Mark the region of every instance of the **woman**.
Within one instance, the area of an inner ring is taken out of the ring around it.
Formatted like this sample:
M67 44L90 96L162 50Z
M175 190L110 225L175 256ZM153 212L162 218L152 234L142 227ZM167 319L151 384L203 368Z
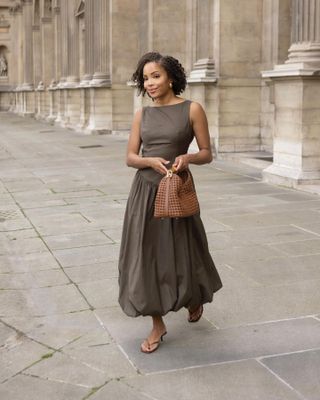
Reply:
M186 81L185 72L179 61L172 57L151 52L146 54L140 59L133 77L140 93L147 94L153 99L153 105L142 109L135 114L127 150L127 166L138 169L135 176L128 199L123 228L119 262L119 303L128 316L136 317L140 315L153 317L153 328L148 337L141 345L141 352L152 353L157 349L167 330L162 317L170 311L177 311L183 307L189 308L188 322L196 322L201 318L204 303L211 302L214 293L222 287L221 280L209 253L206 235L199 214L187 218L171 219L158 219L154 217L154 202L159 182L172 165L178 172L188 168L190 164L203 164L212 162L212 155L206 116L201 106L197 103L186 100L178 96L185 89ZM196 154L187 154L188 148L195 135L199 150Z

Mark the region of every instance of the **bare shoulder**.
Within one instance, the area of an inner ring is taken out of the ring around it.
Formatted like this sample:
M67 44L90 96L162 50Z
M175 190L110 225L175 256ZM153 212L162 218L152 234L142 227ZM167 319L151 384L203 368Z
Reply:
M192 101L190 105L190 110L189 112L190 120L194 123L198 121L205 121L206 119L206 115L204 110L201 104L197 102Z
M194 117L201 116L206 113L204 111L204 110L200 103L192 101L190 105L190 113L191 117L194 116Z
M136 121L140 121L142 117L143 108L140 108L142 109L138 109L135 113L134 116L134 120Z

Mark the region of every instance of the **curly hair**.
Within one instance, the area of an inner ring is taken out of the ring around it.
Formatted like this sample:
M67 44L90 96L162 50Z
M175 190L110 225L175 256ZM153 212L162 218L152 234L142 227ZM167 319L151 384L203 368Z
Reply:
M183 67L177 59L171 56L164 56L157 52L148 52L142 56L138 62L136 69L132 76L132 81L136 84L138 91L138 95L142 94L144 96L146 92L144 87L144 83L143 70L145 65L150 62L154 62L158 64L164 68L172 82L172 89L176 96L177 95L181 94L185 89L187 83L186 76L185 72Z

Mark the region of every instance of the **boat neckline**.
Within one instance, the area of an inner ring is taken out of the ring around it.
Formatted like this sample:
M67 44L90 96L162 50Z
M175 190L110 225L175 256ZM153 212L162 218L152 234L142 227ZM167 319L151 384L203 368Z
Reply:
M187 102L189 100L184 100L184 101L173 104L162 105L158 106L149 106L149 108L157 108L166 107L170 107L182 104Z

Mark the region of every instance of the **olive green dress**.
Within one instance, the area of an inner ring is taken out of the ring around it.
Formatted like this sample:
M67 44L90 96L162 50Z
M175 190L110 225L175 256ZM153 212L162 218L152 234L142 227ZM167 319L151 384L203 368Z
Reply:
M124 220L119 261L119 302L124 312L129 316L136 317L140 315L164 315L170 311L177 311L183 307L194 307L212 301L213 293L219 290L222 286L220 278L209 252L205 231L199 214L185 218L172 218L158 219L153 216L154 210L154 203L158 184L163 176L150 168L138 170L133 181L127 204ZM173 105L143 108L141 126L142 156L149 157L162 157L172 163L177 155L186 154L194 135L189 118L190 100Z

